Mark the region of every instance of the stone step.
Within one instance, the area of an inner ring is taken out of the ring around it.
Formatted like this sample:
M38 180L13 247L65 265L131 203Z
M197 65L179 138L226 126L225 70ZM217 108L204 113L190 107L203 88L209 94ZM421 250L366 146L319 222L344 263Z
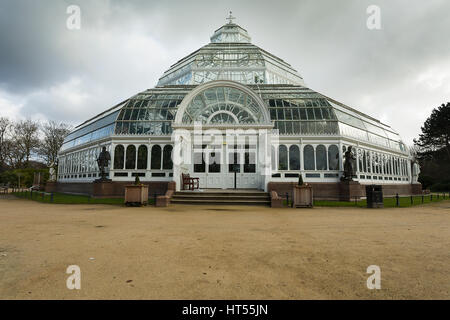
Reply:
M180 199L172 198L170 203L177 204L184 204L207 205L262 205L267 206L271 204L270 200L227 200L217 199L205 201L204 199Z
M250 196L244 195L231 195L227 194L223 195L195 195L179 194L175 194L172 198L179 199L200 199L209 200L213 199L234 200L243 200L247 199L264 200L269 199L269 195L254 195Z
M270 205L270 198L269 193L263 191L253 190L206 190L204 191L180 191L175 193L171 199L171 203L180 204L198 204L221 205Z
M264 192L241 192L243 193L237 192L194 192L183 191L179 192L175 192L174 196L190 196L194 197L207 196L207 197L214 196L229 196L231 197L236 196L257 197L268 197L269 195L268 193Z

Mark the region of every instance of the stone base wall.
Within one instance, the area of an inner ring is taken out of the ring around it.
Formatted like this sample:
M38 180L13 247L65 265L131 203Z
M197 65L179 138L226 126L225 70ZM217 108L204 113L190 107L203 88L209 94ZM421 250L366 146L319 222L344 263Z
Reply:
M104 198L119 198L124 197L126 185L134 184L134 181L121 182L115 181L110 182L76 183L56 183L56 187L53 188L54 192L89 195L93 197ZM168 190L175 190L175 183L166 181L151 181L142 183L149 186L149 197L154 197L154 195L165 195Z
M344 181L337 183L307 183L313 187L314 200L340 200L351 197L352 201L356 197L365 197L365 185L357 183L350 186L343 186ZM398 193L401 196L422 194L422 188L421 184L382 184L383 190L383 196L387 197L394 196ZM276 191L279 196L285 198L287 192L291 199L293 187L298 184L295 182L268 182L268 192Z
M114 182L90 183L56 183L46 186L47 192L54 192L78 194L89 195L94 197L113 198L117 198L124 197L125 185L133 184L135 181L122 182L112 181ZM346 182L341 182L337 183L307 183L313 187L314 200L333 200L354 199L354 197L365 197L365 185L357 182L352 182L351 185L342 185ZM421 184L383 184L383 194L385 197L394 196L398 193L401 196L422 194L422 188ZM165 195L168 190L175 190L175 182L159 181L141 182L149 186L149 197L153 198L155 195L160 196ZM295 182L268 182L268 192L275 191L279 197L285 198L287 193L291 200L293 187L298 184Z

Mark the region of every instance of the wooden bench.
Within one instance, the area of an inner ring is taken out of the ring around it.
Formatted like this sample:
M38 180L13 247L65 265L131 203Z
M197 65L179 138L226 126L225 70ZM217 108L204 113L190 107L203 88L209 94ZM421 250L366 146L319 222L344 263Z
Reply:
M199 189L199 178L194 178L189 176L191 175L188 174L182 174L182 189L185 190L185 188L187 185L189 190Z

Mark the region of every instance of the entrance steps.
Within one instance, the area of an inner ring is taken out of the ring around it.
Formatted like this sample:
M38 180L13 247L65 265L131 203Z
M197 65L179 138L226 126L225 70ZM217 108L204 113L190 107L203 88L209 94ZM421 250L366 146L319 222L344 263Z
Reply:
M170 203L177 204L196 204L219 205L259 205L270 206L271 201L270 198L269 193L257 190L240 190L204 189L205 190L185 191L181 191L174 193Z

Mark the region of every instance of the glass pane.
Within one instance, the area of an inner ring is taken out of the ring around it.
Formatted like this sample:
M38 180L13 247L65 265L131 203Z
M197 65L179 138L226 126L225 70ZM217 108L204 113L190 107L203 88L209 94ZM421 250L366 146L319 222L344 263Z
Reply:
M161 168L161 147L158 145L156 145L152 147L151 154L151 169L160 170Z
M324 145L318 145L316 149L316 170L326 170L327 168L327 162L326 149Z
M229 168L229 172L235 172L239 173L240 171L240 160L239 153L235 152L232 152L230 153L229 154L228 164Z
M221 153L219 152L211 151L209 155L209 169L208 167L209 173L220 173L221 171Z
M169 170L173 169L172 154L173 147L171 145L167 145L164 147L163 154L163 169Z
M255 152L245 152L244 156L245 160L244 165L244 172L249 173L255 173L256 171L256 156Z
M129 145L126 150L126 164L125 168L128 169L135 169L136 165L136 147L133 145Z
M143 145L140 145L138 149L138 160L137 169L147 169L147 162L148 154L147 147Z
M123 169L124 165L124 147L121 145L119 145L115 147L114 160L114 169Z
M291 145L289 149L289 169L292 170L300 170L300 154L299 147L295 145Z
M330 145L328 149L328 154L329 170L339 170L339 151L337 146L335 145Z
M194 155L194 172L203 173L204 173L206 168L204 158L204 153L202 152L195 152Z
M307 170L313 170L315 169L315 165L314 148L310 145L308 145L304 147L304 169Z
M284 145L280 145L279 148L279 161L278 170L288 170L288 162L287 147Z

